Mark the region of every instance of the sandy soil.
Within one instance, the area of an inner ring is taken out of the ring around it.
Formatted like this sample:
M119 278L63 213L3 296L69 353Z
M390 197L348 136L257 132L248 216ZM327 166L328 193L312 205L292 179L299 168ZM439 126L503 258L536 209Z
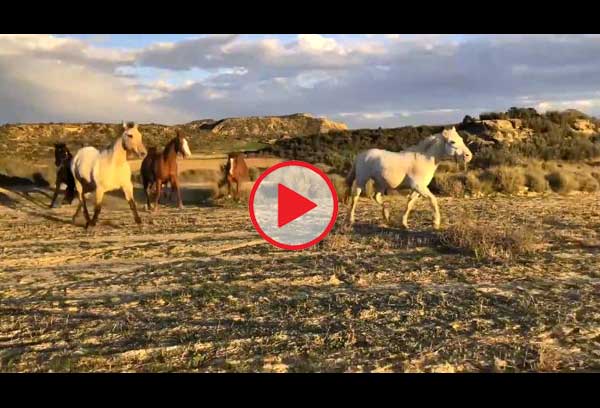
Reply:
M599 194L529 198L440 199L444 226L454 215L465 211L470 218L530 228L539 240L539 252L503 263L480 260L444 248L429 225L428 203L420 201L413 215L413 231L405 232L397 227L405 198L392 197L393 222L391 227L379 227L379 208L371 201L362 198L357 213L359 223L348 233L337 227L327 239L312 249L288 253L264 243L252 228L245 204L223 200L189 204L180 212L171 203L154 216L142 211L143 224L137 227L123 199L109 196L99 224L92 232L70 222L75 206L49 210L49 190L0 190L0 371L410 371L584 371L600 369L600 221Z

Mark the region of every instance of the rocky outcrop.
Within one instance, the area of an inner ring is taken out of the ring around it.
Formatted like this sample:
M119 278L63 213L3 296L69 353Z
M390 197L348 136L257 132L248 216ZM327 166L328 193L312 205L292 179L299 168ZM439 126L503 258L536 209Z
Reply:
M347 126L342 123L331 121L325 118L320 118L305 114L294 114L283 116L245 117L224 119L215 123L211 130L212 133L226 136L237 135L252 136L262 138L279 138L289 136L303 136L315 134L326 133L335 130L347 130Z
M470 120L465 120L459 129L466 131L482 139L482 144L502 144L509 145L517 142L521 142L529 138L534 134L533 130L523 126L522 119L505 119L483 120L477 120L470 118Z
M588 136L594 135L599 133L600 129L594 123L587 119L575 119L571 126L571 128L576 132Z

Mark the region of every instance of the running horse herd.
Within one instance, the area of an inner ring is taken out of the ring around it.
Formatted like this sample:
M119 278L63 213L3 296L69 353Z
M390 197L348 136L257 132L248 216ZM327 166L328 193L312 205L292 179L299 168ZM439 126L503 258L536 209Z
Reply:
M78 197L78 206L73 218L73 223L83 207L87 228L96 225L101 210L104 194L121 188L131 209L136 223L141 223L133 193L133 186L127 154L132 153L144 158L141 165L140 173L149 211L157 211L162 188L168 183L172 193L176 192L178 208L183 208L177 166L177 157L189 157L191 153L187 140L179 130L171 141L167 143L163 151L159 152L155 147L146 150L137 123L123 124L123 133L110 147L100 150L90 146L83 147L73 157L65 144L55 144L55 163L57 168L56 187L50 207L55 207L61 184L67 185L63 202L71 203L74 198ZM441 218L437 200L428 187L440 162L448 159L461 160L465 164L472 160L473 155L453 126L430 136L419 143L400 152L394 152L378 149L369 149L358 154L346 179L348 190L347 198L350 202L348 210L348 225L354 223L357 203L369 180L374 181L376 202L381 205L383 221L387 223L390 219L389 207L383 197L387 190L405 188L410 190L406 209L402 218L402 224L408 229L408 217L419 196L429 199L433 213L433 225L436 230L440 227ZM249 171L242 153L230 153L226 162L223 180L219 184L219 188L227 182L229 195L231 195L232 185L236 185L234 197L238 200L240 183L250 180ZM93 192L95 199L93 217L89 215L85 196ZM154 191L153 207L151 197Z

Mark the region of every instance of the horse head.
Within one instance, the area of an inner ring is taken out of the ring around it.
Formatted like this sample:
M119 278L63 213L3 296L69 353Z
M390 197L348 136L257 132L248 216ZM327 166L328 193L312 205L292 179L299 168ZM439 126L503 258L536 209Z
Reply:
M65 143L57 143L54 145L55 151L55 162L56 168L60 166L70 159L72 156Z
M136 153L140 157L146 156L147 152L146 148L144 145L142 139L142 134L139 132L137 124L132 122L127 124L123 122L123 129L122 140L123 146L126 151Z
M445 143L444 148L444 154L457 160L460 158L465 164L471 161L473 157L471 150L467 147L462 138L453 126L452 128L448 129L444 129L442 132L442 136Z
M176 130L177 138L176 149L177 153L182 155L185 158L189 158L192 154L189 147L187 140L184 136L183 133L178 130Z

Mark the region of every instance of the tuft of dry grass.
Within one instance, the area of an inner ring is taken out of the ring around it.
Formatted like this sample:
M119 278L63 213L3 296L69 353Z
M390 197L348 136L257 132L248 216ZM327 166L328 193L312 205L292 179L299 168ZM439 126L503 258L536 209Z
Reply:
M554 170L546 176L547 179L552 190L561 194L566 194L570 192L578 189L579 185L573 174L565 171L558 170Z
M578 187L580 191L589 192L595 192L600 189L600 185L597 179L590 175L584 174L578 175Z
M525 185L526 180L524 175L522 169L518 167L501 166L491 169L491 173L493 174L497 190L504 193L513 194L519 193Z
M448 173L444 172L440 172L435 174L433 182L433 187L436 192L448 196L455 197L459 198L464 196L465 190L465 184L463 183L462 176L458 174Z
M258 168L254 167L250 167L249 170L249 176L251 181L256 181L260 175L261 173L261 172Z
M338 196L338 200L342 201L345 199L346 195L349 191L349 189L347 185L346 184L345 177L342 176L337 174L329 174L328 176L330 179L335 189Z
M449 248L457 250L473 256L478 259L493 260L510 260L522 255L526 255L532 253L537 243L535 237L531 231L525 228L506 228L479 223L463 217L460 221L453 224L443 231L440 238L443 245Z
M543 170L539 167L529 166L525 171L525 183L529 190L534 192L541 193L545 192L550 190L550 186Z

